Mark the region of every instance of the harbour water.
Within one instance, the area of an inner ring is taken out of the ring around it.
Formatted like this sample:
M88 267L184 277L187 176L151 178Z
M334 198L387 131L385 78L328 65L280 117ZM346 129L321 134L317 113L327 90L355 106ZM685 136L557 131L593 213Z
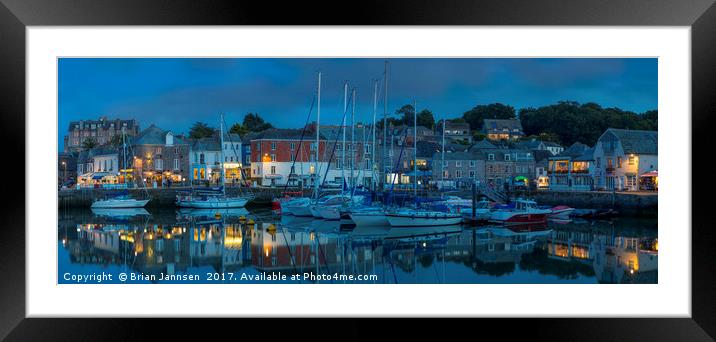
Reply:
M108 210L73 209L59 211L58 238L58 283L106 284L113 283L311 283L332 284L357 283L367 284L538 283L558 284L569 283L658 283L658 232L656 219L621 217L603 221L551 221L546 225L506 227L490 225L475 227L456 226L425 228L353 227L338 222L276 215L266 209L244 209L209 211L146 210L142 209Z

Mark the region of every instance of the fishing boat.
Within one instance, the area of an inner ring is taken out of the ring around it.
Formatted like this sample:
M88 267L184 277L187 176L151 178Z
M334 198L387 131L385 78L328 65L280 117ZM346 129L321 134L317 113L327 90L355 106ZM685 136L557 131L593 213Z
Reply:
M551 219L569 219L570 216L575 209L571 207L567 206L559 205L561 206L556 206L549 209L552 212L547 216Z
M490 214L490 221L499 223L508 224L542 223L546 222L547 216L552 211L548 209L540 209L535 201L524 199L517 199L514 204L515 205L514 209L497 209Z

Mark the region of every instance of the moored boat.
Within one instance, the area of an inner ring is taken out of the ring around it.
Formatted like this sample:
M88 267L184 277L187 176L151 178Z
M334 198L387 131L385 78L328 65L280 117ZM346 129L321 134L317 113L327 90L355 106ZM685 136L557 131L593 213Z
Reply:
M149 201L149 199L143 200L135 199L127 194L120 194L113 197L102 199L95 200L91 206L91 208L102 208L106 209L115 208L141 208L145 206Z
M571 207L562 205L558 206L557 206L550 208L551 213L547 216L550 218L559 219L569 219L570 216L575 209Z
M515 202L515 209L500 209L493 211L490 215L490 221L499 223L508 224L542 223L546 222L547 216L552 211L548 209L540 209L535 201L523 199L517 199Z
M459 225L462 221L462 216L459 214L450 213L435 211L417 210L409 209L386 214L386 217L391 227L423 227L436 226Z

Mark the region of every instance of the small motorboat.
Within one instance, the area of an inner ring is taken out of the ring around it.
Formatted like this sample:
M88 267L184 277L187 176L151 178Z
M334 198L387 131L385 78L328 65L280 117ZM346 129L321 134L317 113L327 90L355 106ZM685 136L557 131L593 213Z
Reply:
M551 212L548 216L551 219L569 219L570 216L575 209L571 207L562 205L558 206L557 206L550 208Z
M515 204L514 209L497 209L490 214L490 221L499 223L508 224L542 223L546 222L547 215L551 213L551 209L540 209L535 201L523 199L517 199L514 204Z

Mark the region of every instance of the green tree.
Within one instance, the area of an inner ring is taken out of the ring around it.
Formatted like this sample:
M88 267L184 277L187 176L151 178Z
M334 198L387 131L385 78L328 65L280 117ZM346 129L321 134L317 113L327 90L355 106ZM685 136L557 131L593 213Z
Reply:
M403 105L400 109L396 110L395 114L399 116L401 119L400 118L400 123L406 125L412 125L413 121L413 117L415 110L412 104L405 104L407 105Z
M122 146L122 136L120 135L114 135L106 144L112 147L115 148Z
M432 129L433 129L435 125L435 121L433 113L428 109L424 109L417 114L417 125L426 127Z
M249 133L249 130L244 127L245 126L240 123L234 123L236 124L232 125L229 131L233 134L243 135Z
M97 146L98 146L98 144L97 140L92 137L87 137L89 138L84 139L82 143L82 148L86 150L89 150Z
M258 113L248 113L244 116L243 123L243 128L249 132L258 132L273 128L271 124L264 121L264 119L260 117Z
M469 123L472 130L481 130L483 125L484 119L514 119L516 116L514 107L500 103L495 103L487 105L478 105L465 112L462 117L465 121Z
M189 137L195 139L210 137L216 132L216 129L209 127L206 123L200 122L195 122L190 129L189 133Z
M542 140L554 141L568 147L575 142L580 142L592 146L606 129L611 128L643 130L657 130L658 126L656 121L659 114L655 111L650 111L640 114L616 108L604 108L595 103L580 104L572 101L561 101L556 104L534 108L524 108L519 111L519 115L524 132L528 136L537 136Z

